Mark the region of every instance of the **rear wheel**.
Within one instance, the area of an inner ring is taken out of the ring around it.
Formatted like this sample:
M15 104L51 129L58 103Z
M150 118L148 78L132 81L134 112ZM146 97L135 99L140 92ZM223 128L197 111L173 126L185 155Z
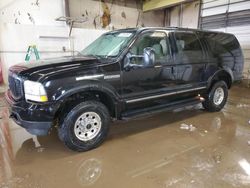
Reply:
M205 100L202 104L205 109L211 112L214 112L219 111L223 108L226 103L228 96L228 89L227 84L223 81L218 81L213 85L209 91L209 93L205 96Z
M103 142L107 135L109 127L110 117L109 113L105 105L97 101L87 101L79 104L72 109L65 117L61 126L59 126L58 131L59 138L62 140L67 147L75 151L86 151L97 147Z

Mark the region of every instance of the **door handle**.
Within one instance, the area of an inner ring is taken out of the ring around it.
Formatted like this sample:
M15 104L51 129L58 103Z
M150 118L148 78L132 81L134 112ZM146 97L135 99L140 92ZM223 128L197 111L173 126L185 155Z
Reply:
M175 70L174 72L174 67L172 65L171 69L171 73L174 74Z

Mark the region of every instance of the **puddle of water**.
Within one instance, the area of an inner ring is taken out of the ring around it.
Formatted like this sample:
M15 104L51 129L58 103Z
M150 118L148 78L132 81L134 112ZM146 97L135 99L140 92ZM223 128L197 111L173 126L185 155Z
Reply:
M240 187L244 186L249 187L250 185L250 176L244 175L245 174L235 173L226 173L222 178L222 180L226 182L232 186L235 187Z
M239 101L245 94L250 95L250 91L236 87L230 93L230 101L222 112L210 113L203 111L199 106L183 108L173 112L163 113L147 118L115 124L111 126L109 135L106 142L98 148L85 153L79 153L68 150L58 139L56 131L52 131L50 135L42 137L38 137L31 135L8 119L8 109L0 106L0 113L2 117L0 121L0 188L7 187L58 187L62 188L71 187L142 187L146 188L155 187L250 187L250 176L246 174L248 167L247 163L238 163L242 159L250 159L249 144L250 126L248 108L245 104L250 104L250 98ZM238 104L242 104L239 108Z

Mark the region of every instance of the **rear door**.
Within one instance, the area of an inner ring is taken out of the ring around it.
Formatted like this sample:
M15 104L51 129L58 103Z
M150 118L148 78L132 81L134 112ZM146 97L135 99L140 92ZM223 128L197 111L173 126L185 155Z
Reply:
M197 89L205 87L206 83L205 76L205 72L207 61L206 54L203 48L199 39L195 33L191 31L184 32L182 31L177 31L172 34L172 40L173 56L176 66L174 71L176 82L178 89Z

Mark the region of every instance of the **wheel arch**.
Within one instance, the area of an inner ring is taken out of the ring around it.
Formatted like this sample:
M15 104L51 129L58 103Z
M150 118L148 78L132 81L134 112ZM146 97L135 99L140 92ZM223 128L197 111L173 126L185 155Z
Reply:
M103 86L97 85L91 85L91 87L86 87L86 86L70 89L57 99L57 107L55 111L55 117L58 117L59 114L62 113L64 114L70 111L73 107L81 102L89 100L95 100L99 101L105 105L109 111L110 114L112 118L117 118L119 115L119 102L120 100L118 94L116 93L111 89Z
M219 70L214 73L208 80L208 88L211 88L214 83L218 81L222 81L221 80L225 81L228 87L228 89L230 89L234 80L233 75L233 74L232 70L228 68L224 68L224 69Z

